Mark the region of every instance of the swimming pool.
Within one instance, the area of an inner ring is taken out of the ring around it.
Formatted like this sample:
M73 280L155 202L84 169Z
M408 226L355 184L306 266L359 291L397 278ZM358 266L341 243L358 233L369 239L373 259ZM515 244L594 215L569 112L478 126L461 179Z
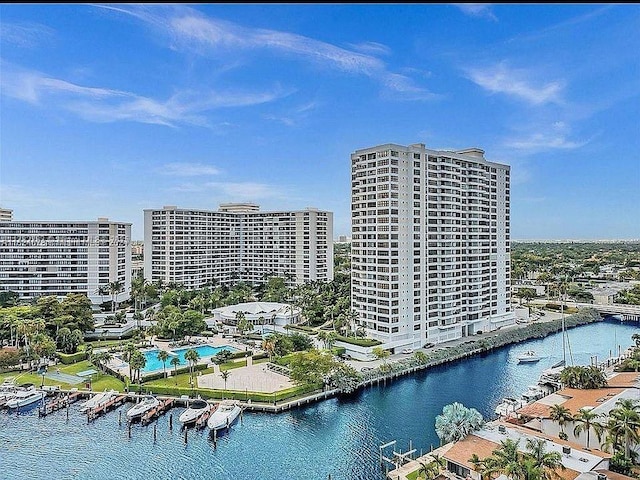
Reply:
M190 365L184 357L184 354L190 349L196 350L199 354L201 359L213 356L222 350L226 350L232 353L238 352L238 350L227 345L216 347L209 345L199 345L201 346L187 347L176 349L171 349L169 352L169 357L166 362L166 368L169 372L173 367L170 363L171 359L176 355L180 361L178 368ZM155 349L144 352L146 360L146 366L140 371L143 373L147 373L157 371L163 369L163 364L157 357L160 350L159 349Z

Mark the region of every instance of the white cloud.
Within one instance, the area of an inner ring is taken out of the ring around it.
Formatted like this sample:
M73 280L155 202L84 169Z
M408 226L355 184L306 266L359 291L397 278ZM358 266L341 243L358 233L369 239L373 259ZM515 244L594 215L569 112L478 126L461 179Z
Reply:
M516 97L526 101L531 104L538 105L549 103L561 103L561 93L564 87L564 82L558 80L545 83L541 85L533 85L529 79L533 76L532 72L522 69L511 69L503 62L498 65L483 69L481 68L470 69L467 73L468 78L478 85L492 93L500 93Z
M14 184L0 185L0 205L5 208L9 208L14 210L14 217L16 212L21 209L35 207L42 207L61 206L62 202L58 199L42 195L43 190L40 188L32 188Z
M39 72L22 69L6 62L1 63L3 73L0 77L1 94L36 105L49 106L70 111L87 120L97 122L131 121L172 126L183 123L199 125L207 125L206 118L201 114L218 108L242 107L271 102L290 93L278 88L264 92L218 91L181 91L174 94L164 101L142 96L129 92L106 88L81 86L61 79L53 78Z
M561 134L533 133L527 137L523 138L509 140L505 142L505 146L520 150L537 151L555 149L563 149L570 150L579 148L587 144L589 141L574 141L570 140L565 136Z
M35 23L0 23L0 41L26 48L31 48L36 46L45 42L50 42L54 36L54 32L50 27Z
M458 8L465 14L469 16L478 17L482 17L490 19L496 21L498 20L492 10L492 4L482 3L465 3L463 4L453 4Z
M288 193L283 187L269 184L253 182L206 182L202 183L188 183L175 186L170 188L170 191L186 193L211 192L211 194L223 198L228 198L228 201L253 201L270 198L288 198Z
M352 49L365 54L376 55L388 55L392 54L392 50L387 46L383 44L375 42L363 42L358 44L348 44Z
M212 175L216 175L220 173L219 169L213 166L199 163L184 163L172 163L163 165L160 170L163 175L178 176L193 176Z
M290 56L351 74L366 76L379 81L386 87L398 94L395 98L409 100L428 100L436 97L426 89L418 86L407 76L389 71L385 63L370 54L388 52L388 47L374 42L367 42L359 44L350 50L297 34L267 29L252 29L230 22L206 16L191 8L176 5L161 9L157 8L151 10L141 6L113 7L97 6L131 15L146 22L170 37L172 48L181 48L206 56L224 50L240 51L266 50Z

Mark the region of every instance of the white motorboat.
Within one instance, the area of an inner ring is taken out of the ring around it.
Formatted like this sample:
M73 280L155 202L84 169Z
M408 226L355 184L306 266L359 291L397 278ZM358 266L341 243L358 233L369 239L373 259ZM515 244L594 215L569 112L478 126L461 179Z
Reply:
M103 405L109 402L117 393L114 389L102 392L95 395L85 402L80 406L80 412L84 413L92 409Z
M196 399L191 401L187 409L180 415L179 420L182 423L186 425L194 422L203 414L211 410L212 406L207 402L201 399Z
M160 405L160 401L156 397L151 395L146 395L142 400L127 411L126 415L129 420L134 420L139 418L151 409L155 408Z
M528 404L527 402L521 399L517 399L509 397L505 397L501 403L496 407L495 412L498 416L503 417L509 416L519 409Z
M37 391L33 384L24 384L17 387L13 396L6 403L7 408L18 408L26 406L35 402L40 401L44 398L44 393Z
M537 362L540 360L540 356L538 356L535 352L530 350L523 353L517 356L517 359L519 363L530 363Z
M230 426L241 413L241 408L237 402L230 400L223 400L209 418L207 424L210 429L216 431Z
M6 378L0 386L0 403L5 400L8 400L14 396L17 388L13 379Z
M531 403L540 399L547 395L547 391L538 385L530 385L527 390L527 391L522 394L522 398L526 403Z

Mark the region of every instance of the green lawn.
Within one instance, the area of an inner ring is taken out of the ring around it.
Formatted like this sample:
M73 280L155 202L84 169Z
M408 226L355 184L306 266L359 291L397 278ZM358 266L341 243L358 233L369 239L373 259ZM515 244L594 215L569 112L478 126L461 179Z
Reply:
M97 391L101 391L105 389L113 389L119 391L124 391L124 383L118 379L100 372L93 375L92 390ZM0 382L7 378L15 377L16 383L32 383L39 387L42 383L42 376L31 372L21 372L17 371L0 374ZM60 365L51 368L59 368L60 372L72 375L85 370L93 369L98 370L93 364L86 360L74 364L66 365ZM45 377L44 381L44 385L51 386L59 385L61 389L69 389L73 388L84 389L85 384L81 383L73 385Z

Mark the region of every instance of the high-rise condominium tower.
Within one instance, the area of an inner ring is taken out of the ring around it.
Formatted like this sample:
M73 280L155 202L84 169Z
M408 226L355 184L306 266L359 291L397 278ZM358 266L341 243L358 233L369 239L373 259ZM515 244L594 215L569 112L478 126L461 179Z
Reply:
M222 204L218 211L188 209L166 206L161 209L148 209L144 211L144 275L147 280L181 284L188 288L198 288L213 282L228 284L243 281L254 284L263 282L270 276L284 277L289 285L298 284L313 280L328 281L333 279L333 213L310 208L294 211L262 212L256 204Z
M356 151L351 156L352 192L352 306L358 315L357 323L366 329L367 335L385 343L386 348L420 347L427 343L436 343L498 328L516 322L510 306L510 166L486 161L484 151L476 148L457 151L437 151L426 149L424 144L408 145L385 144Z
M131 223L110 222L107 218L100 218L96 221L0 221L0 290L19 293L20 299L31 300L44 295L64 296L69 293L85 293L95 305L111 299L108 289L110 283L119 282L121 289L116 298L117 302L129 299L131 283Z

